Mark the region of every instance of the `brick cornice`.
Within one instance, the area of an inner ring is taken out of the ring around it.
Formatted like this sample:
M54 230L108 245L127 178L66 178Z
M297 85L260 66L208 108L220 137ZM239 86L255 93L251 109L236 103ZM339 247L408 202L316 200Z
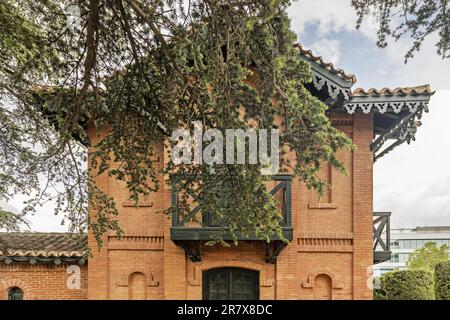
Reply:
M108 250L151 250L160 251L164 249L164 236L130 236L126 235L128 236L124 236L120 239L116 236L108 236Z
M315 238L334 239L353 239L354 234L352 233L354 232L302 232L298 234L298 238L300 239L305 238Z

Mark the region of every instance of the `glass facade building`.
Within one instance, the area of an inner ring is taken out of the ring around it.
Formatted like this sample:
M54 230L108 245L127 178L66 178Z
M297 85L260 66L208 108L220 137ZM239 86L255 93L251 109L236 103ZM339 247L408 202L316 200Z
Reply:
M392 254L391 260L378 264L374 265L373 274L376 277L388 272L395 270L401 270L406 268L406 263L411 253L418 249L422 248L427 242L434 242L439 247L445 244L449 247L449 259L450 257L450 226L437 226L433 227L419 227L412 229L391 229L391 237L390 246Z

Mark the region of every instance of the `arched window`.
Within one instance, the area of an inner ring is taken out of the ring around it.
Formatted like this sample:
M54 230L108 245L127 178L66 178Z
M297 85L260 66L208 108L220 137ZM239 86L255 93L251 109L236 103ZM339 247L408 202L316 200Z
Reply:
M23 300L23 294L24 296L23 290L18 287L13 287L8 290L8 300Z

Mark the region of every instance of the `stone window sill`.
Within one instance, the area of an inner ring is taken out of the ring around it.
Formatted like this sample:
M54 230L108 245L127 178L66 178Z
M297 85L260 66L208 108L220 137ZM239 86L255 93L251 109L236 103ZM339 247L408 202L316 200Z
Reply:
M309 209L337 209L338 206L337 203L309 203L308 206Z

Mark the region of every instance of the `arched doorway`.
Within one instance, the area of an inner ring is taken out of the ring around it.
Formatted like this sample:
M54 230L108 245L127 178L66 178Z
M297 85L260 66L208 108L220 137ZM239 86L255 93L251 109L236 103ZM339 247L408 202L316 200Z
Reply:
M251 270L239 268L219 268L208 270L203 272L203 300L259 300L259 272Z

